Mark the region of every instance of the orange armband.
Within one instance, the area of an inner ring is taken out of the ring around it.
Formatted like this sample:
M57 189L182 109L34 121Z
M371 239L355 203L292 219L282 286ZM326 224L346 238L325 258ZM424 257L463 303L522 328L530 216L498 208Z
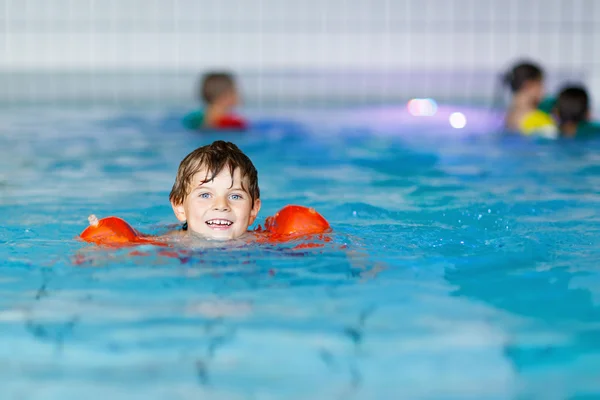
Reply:
M88 219L90 225L80 234L80 238L86 242L113 247L120 247L137 244L145 244L166 245L151 236L145 235L139 232L132 227L124 220L114 216L103 218L99 220L95 215L91 215Z

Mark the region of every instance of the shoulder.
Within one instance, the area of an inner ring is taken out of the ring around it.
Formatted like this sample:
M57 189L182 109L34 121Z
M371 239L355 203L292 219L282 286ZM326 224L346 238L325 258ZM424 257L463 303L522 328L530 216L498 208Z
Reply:
M509 108L507 111L505 118L505 128L510 131L513 132L517 132L519 129L519 122L523 115L513 108Z
M179 229L175 230L173 230L166 233L161 236L160 237L160 238L168 241L169 239L176 238L184 236L187 232L183 230Z

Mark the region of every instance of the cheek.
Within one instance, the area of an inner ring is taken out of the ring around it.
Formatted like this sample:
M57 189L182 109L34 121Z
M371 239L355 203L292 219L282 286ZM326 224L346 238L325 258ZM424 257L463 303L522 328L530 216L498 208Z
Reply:
M189 202L187 206L186 214L189 219L194 219L199 217L203 214L206 207L205 206L202 202L195 199L194 200Z
M235 213L241 218L248 219L250 216L251 208L249 204L241 204L236 207L237 212Z

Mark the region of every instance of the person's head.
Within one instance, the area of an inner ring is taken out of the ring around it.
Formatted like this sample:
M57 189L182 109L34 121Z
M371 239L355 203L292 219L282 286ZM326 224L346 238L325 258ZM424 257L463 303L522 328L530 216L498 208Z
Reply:
M513 95L518 95L532 101L533 102L538 103L542 100L544 93L544 73L540 66L531 62L520 62L513 66L513 67L504 77L505 84L509 86Z
M209 239L235 239L246 233L249 226L255 221L261 205L257 171L250 159L233 142L215 141L214 143L198 148L186 156L180 164L174 184L169 198L178 221L187 222L188 230Z
M237 106L240 101L238 92L235 80L232 74L225 72L211 72L206 74L202 78L199 93L200 100L207 106L211 106L218 105L222 107L231 108Z
M568 124L572 124L576 125L581 122L589 120L590 116L590 103L588 94L585 88L581 86L567 86L561 90L557 99L555 110L555 114L559 122L559 126L563 127Z

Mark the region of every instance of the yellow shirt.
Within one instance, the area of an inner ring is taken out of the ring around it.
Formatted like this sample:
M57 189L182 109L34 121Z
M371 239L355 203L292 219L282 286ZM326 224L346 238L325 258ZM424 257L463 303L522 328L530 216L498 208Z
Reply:
M550 115L540 110L536 110L527 114L521 121L519 125L519 130L523 135L530 136L534 135L551 139L555 139L558 138L559 134L558 128Z

